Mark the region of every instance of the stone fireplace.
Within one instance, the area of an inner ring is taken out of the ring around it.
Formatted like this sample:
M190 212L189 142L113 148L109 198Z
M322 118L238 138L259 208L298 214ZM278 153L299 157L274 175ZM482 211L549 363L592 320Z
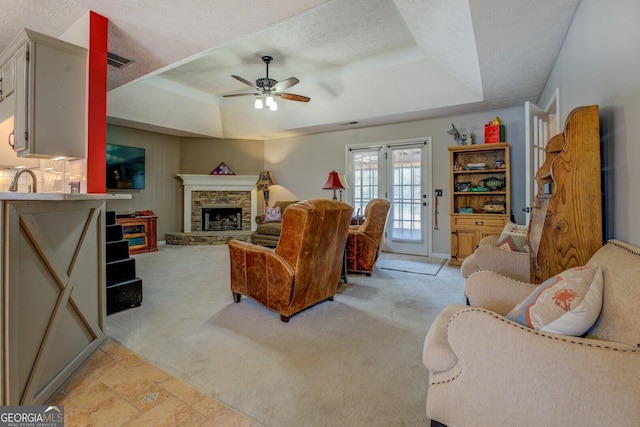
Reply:
M251 196L249 191L239 191L210 190L206 191L192 191L189 212L191 219L189 228L184 227L183 232L208 232L231 231L229 215L238 221L236 230L250 231L252 226L251 221ZM219 227L213 230L211 221L220 221ZM222 222L224 216L224 220L224 228ZM210 223L205 223L206 219Z
M226 243L229 238L248 240L251 233L256 227L254 218L257 214L257 195L256 184L257 178L253 176L227 175L178 175L177 179L181 183L183 191L183 227L181 233L169 233L165 235L166 243L178 245Z
M223 231L242 230L242 206L229 206L207 207L203 206L201 210L201 231Z

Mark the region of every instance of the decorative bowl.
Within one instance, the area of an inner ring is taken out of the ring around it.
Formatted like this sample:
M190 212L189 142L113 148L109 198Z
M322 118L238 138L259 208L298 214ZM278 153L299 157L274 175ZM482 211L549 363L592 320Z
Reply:
M471 190L472 184L471 182L457 182L455 185L455 190L458 192L466 192Z
M479 185L486 187L490 190L493 191L503 189L505 186L506 182L505 178L491 177L490 177L483 180L479 181Z

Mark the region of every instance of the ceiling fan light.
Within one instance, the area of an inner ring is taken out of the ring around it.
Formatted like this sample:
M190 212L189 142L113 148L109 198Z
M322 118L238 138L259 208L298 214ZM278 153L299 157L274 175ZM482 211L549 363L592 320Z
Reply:
M265 100L265 105L269 107L273 104L275 103L274 98L271 96L267 96Z
M262 109L263 107L263 102L261 98L257 98L255 101L254 105L255 109Z
M277 111L278 109L277 103L276 102L272 100L271 105L269 105L269 109L272 111Z

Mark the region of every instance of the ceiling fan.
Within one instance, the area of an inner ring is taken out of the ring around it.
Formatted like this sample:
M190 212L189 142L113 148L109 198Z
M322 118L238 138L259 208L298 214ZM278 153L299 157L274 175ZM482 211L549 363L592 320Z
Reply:
M282 91L291 87L300 82L296 77L290 77L279 82L269 77L269 64L273 61L273 57L264 55L262 59L266 66L266 77L257 79L255 84L243 78L236 75L230 75L235 79L257 90L257 92L224 95L224 97L228 97L247 96L251 95L256 97L254 106L258 109L263 108L263 104L271 110L277 110L277 105L273 97L280 97L287 100L302 102L309 102L310 98L305 96L283 92Z

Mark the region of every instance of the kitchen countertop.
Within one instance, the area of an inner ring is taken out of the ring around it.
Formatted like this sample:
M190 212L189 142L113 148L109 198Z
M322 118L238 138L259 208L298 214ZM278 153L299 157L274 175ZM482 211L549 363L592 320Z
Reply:
M78 200L116 200L131 199L133 195L120 193L116 194L112 193L71 194L69 193L35 193L13 192L0 192L0 200L25 201L55 201Z

